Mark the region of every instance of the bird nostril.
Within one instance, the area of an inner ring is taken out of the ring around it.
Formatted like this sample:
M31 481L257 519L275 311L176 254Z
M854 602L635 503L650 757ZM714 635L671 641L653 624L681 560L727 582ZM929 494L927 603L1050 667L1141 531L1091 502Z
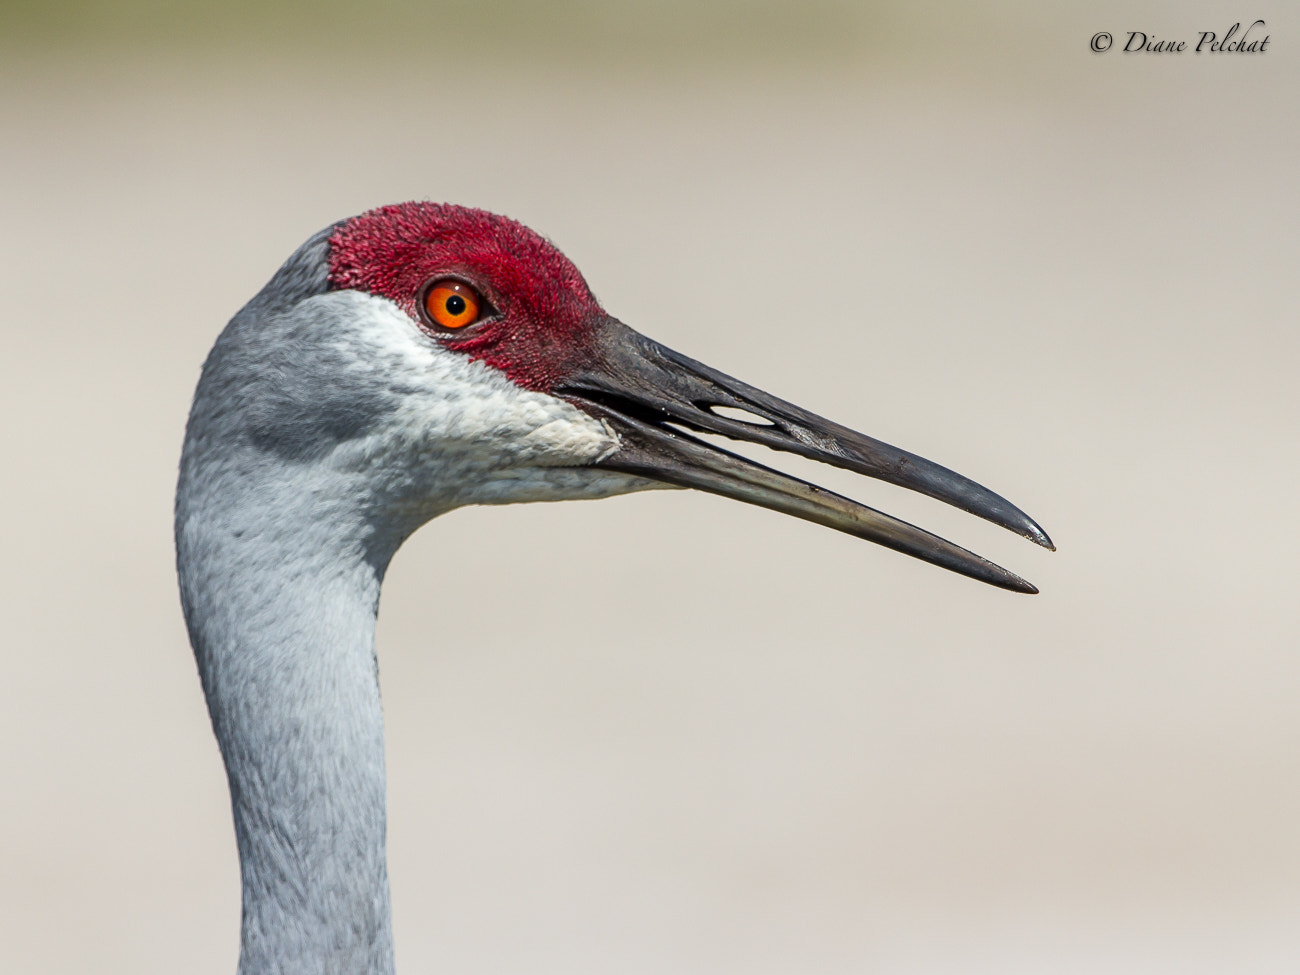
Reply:
M704 403L698 405L704 410L722 418L753 426L768 427L775 427L774 423L767 418L744 409L725 405Z

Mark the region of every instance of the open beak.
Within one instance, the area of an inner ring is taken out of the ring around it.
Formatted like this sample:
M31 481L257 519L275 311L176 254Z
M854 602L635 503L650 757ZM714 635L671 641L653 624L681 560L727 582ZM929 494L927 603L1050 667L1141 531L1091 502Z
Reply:
M761 444L890 482L951 504L1054 550L1050 537L1028 515L995 493L950 470L801 409L662 346L613 319L601 320L592 359L554 387L553 392L612 425L620 437L620 447L594 466L708 492L773 509L860 537L981 581L1016 592L1037 593L1033 584L965 549L910 524L692 437L681 428ZM720 412L719 408L746 413L753 419L738 419Z

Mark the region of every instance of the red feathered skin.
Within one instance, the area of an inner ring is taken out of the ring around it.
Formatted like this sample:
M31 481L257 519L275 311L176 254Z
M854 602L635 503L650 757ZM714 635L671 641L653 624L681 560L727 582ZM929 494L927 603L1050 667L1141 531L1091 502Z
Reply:
M442 345L499 369L520 386L545 393L576 368L590 361L593 332L604 313L577 268L551 243L521 224L490 212L447 204L407 203L377 208L343 223L331 237L330 282L335 289L354 289L391 299ZM459 333L444 333L425 326L419 307L423 290L430 281L447 276L461 278L473 285L500 313Z

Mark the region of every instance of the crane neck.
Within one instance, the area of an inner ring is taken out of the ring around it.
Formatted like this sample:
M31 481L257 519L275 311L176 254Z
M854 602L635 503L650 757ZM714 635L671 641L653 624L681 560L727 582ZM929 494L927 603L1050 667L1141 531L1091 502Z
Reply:
M255 458L245 463L214 463L192 439L183 459L177 506L178 565L183 602L210 715L228 775L242 877L241 975L337 972L378 975L392 972L391 918L385 848L386 826L384 737L374 640L377 605L383 573L400 540L378 531L327 472L306 467L259 468Z

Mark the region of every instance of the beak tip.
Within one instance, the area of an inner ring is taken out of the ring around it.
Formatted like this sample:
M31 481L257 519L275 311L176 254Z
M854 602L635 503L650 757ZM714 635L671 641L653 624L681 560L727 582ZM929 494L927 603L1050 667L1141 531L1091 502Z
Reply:
M1039 593L1039 589L1035 585L1015 574L998 566L991 566L997 570L997 575L991 578L987 576L982 577L980 581L989 582L998 587L1013 592L1029 595L1035 595Z
M1051 539L1043 529L1035 522L1029 520L1023 533L1027 538L1036 544L1050 551L1054 552L1057 550L1055 545Z

